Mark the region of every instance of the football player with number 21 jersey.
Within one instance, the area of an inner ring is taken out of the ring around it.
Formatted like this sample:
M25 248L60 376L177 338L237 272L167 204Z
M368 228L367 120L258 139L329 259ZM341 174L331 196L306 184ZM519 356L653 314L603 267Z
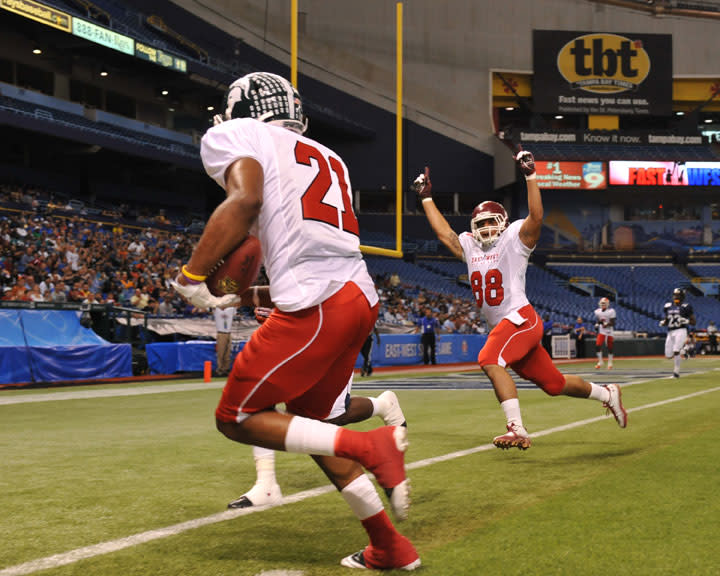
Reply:
M673 377L679 379L681 359L681 352L686 343L688 336L688 332L687 327L696 323L695 315L692 307L689 303L685 302L685 291L680 288L676 288L673 292L672 301L664 303L663 319L659 322L660 326L665 326L668 330L665 345L665 355L668 359L672 358L674 362Z
M529 258L540 237L543 218L543 208L540 190L536 180L534 157L529 151L520 151L514 158L527 182L528 200L528 217L508 224L508 216L502 204L491 201L481 202L472 213L469 232L455 233L432 199L432 188L428 168L415 180L414 185L429 222L438 239L459 259L466 262L473 296L491 328L487 341L478 355L478 362L491 381L497 398L505 414L507 432L493 439L494 445L502 449L516 447L523 450L531 446L531 440L522 420L516 385L508 371L510 367L520 376L534 383L549 395L563 395L600 401L612 413L621 429L627 425L627 414L622 404L620 387L615 384L600 386L584 380L579 375L564 375L560 373L541 344L544 323L527 299L525 291L526 273Z
M393 527L376 489L362 468L370 470L389 496L391 508L400 521L408 515L409 489L403 457L407 446L407 427L386 426L365 432L345 429L324 421L330 414L336 399L345 389L364 341L376 323L379 298L359 248L359 226L352 208L351 187L347 167L337 153L303 135L307 125L299 93L284 77L256 71L230 84L222 113L201 140L201 157L207 173L226 191L226 198L212 213L189 261L175 280L174 288L197 307L226 306L235 296L216 298L210 294L204 280L214 264L242 242L250 232L259 238L269 285L269 299L276 308L254 333L235 360L216 411L216 428L231 440L268 449L310 454L334 484L368 533L370 544L340 561L347 567L378 569L415 569L421 562L413 545ZM287 412L275 411L276 404L285 403Z

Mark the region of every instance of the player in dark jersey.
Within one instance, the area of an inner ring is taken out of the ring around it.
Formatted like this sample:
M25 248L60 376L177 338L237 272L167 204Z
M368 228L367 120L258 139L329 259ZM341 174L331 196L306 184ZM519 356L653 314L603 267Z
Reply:
M691 305L685 301L685 291L680 288L674 288L672 301L664 303L664 316L660 323L661 326L667 327L668 331L665 344L665 357L673 359L674 363L673 376L679 379L680 366L682 358L681 353L684 347L688 337L688 326L693 326L696 322L695 315Z

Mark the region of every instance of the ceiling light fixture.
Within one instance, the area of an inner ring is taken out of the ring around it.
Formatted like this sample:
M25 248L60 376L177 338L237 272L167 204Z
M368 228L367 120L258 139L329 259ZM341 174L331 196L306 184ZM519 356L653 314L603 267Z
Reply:
M42 49L38 47L34 47L32 51L33 54L38 55L42 54Z

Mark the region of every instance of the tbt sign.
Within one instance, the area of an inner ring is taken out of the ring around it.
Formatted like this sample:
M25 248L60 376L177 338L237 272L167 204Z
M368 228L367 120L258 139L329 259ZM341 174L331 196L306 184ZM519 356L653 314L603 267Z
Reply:
M621 34L533 30L533 99L535 111L541 113L560 113L630 115L671 115L672 106L672 36L653 34Z

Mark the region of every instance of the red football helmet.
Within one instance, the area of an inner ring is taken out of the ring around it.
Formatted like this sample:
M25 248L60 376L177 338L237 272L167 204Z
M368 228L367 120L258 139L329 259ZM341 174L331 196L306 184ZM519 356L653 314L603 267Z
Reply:
M501 204L493 201L484 201L474 208L471 218L471 230L474 238L484 246L490 246L504 230L507 226L508 218L507 212Z

